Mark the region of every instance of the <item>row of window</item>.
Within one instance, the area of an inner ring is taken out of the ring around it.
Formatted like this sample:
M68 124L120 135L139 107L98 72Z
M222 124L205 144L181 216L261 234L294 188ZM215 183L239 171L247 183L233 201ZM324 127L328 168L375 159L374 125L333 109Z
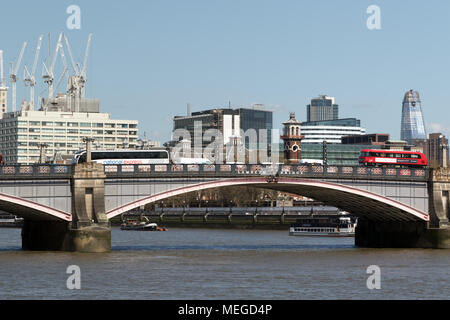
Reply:
M8 137L8 136L4 137L0 137L0 141L6 141L27 140L57 140L76 141L80 141L84 137L74 136L63 136L43 135L18 135L17 137L15 136ZM136 142L138 138L120 137L110 137L94 136L95 141L122 142L127 141L132 142Z
M39 132L45 133L78 134L89 134L94 133L92 134L117 135L137 135L137 131L127 131L119 130L115 131L113 130L102 130L80 129L64 129L42 128L14 128L12 129L8 129L0 130L0 134L4 135L6 134L10 134L26 132L35 133L41 133Z
M11 121L9 122L4 122L0 123L0 128L5 127L28 126L41 126L46 127L44 126L65 127L77 127L110 128L121 128L125 129L132 128L137 128L137 124L113 123L96 123L74 122L70 122L36 121L19 121L15 122Z

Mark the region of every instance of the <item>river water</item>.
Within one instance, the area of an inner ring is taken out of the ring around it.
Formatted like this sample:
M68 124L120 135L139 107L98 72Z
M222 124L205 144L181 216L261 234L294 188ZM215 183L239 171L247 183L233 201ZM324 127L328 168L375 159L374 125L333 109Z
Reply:
M20 229L0 229L0 299L239 299L450 299L450 250L414 249L370 249L354 247L354 238L293 237L288 235L288 231L194 229L171 228L168 232L148 232L122 231L118 228L112 228L112 251L106 254L53 252L29 252L21 250ZM66 283L71 274L65 273L70 265L79 265L81 289L69 290ZM369 290L366 283L371 274L366 273L369 265L377 265L380 269L380 289Z

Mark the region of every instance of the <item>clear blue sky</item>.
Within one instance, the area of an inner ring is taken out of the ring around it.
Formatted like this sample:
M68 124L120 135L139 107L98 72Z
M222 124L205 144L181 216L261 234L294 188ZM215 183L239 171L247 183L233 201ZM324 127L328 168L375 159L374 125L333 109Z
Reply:
M208 0L114 1L37 1L3 0L0 7L0 48L5 51L5 65L17 56L23 41L30 43L23 62L31 66L38 35L51 33L53 46L60 31L67 33L76 60L82 61L88 34L93 33L92 48L88 65L87 97L101 98L101 111L111 113L114 119L138 119L140 134L146 131L148 137L163 142L169 139L174 115L185 114L188 101L193 111L211 107L226 107L231 100L232 106L247 106L253 103L262 103L274 110L274 127L279 127L292 110L302 122L306 117L306 106L311 98L321 94L333 95L340 106L340 117L358 117L368 132L390 133L392 138L400 138L401 105L404 93L411 88L419 91L428 132L441 131L450 136L450 94L449 90L450 58L450 1L383 1L379 0L327 1ZM74 3L81 8L81 30L68 30L66 8ZM368 30L366 8L373 4L381 7L381 30ZM21 81L18 87L18 102L28 97ZM40 80L35 95L46 95L45 87ZM49 52L45 40L41 52Z

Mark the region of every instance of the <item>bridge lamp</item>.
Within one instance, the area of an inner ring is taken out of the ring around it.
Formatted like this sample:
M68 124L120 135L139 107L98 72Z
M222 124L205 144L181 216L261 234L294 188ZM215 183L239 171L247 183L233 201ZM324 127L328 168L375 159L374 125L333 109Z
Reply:
M86 144L86 162L92 162L91 151L91 145L92 143L95 139L91 137L83 137L83 142L87 143Z

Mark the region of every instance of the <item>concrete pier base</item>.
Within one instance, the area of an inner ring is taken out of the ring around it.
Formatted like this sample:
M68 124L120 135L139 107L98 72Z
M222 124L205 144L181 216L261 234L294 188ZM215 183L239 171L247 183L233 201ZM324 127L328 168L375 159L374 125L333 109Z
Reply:
M361 247L394 248L435 248L450 249L450 228L440 228L432 229L428 228L426 222L384 222L359 219L355 234L355 245Z
M111 248L111 232L109 226L99 226L93 225L85 227L80 227L76 229L71 229L71 223L67 222L45 221L28 221L26 220L22 229L22 249L36 251L61 251L94 252L109 252Z

